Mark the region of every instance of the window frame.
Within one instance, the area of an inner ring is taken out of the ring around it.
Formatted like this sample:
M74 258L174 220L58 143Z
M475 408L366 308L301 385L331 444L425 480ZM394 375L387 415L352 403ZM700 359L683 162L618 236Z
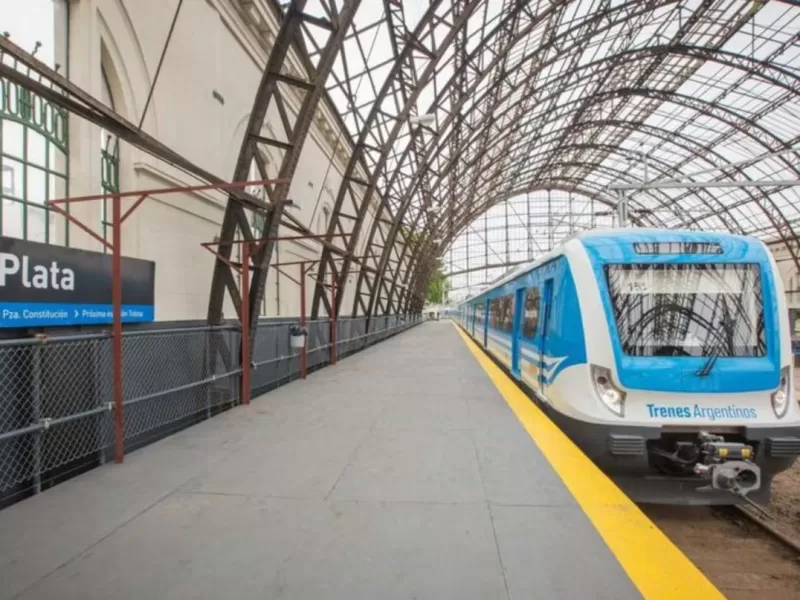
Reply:
M508 294L490 299L490 318L489 327L513 336L514 328L514 294Z
M755 293L757 314L751 326L756 337L756 344L752 347L730 345L732 352L723 352L718 341L714 342L715 336L710 336L708 344L704 344L699 352L676 356L680 358L704 358L714 355L724 358L763 358L769 355L769 336L767 332L767 317L766 288L763 265L757 262L688 262L686 263L610 263L604 266L604 280L613 318L609 324L616 336L621 351L624 356L637 358L659 356L647 349L651 346L633 344L629 337L636 328L627 322L636 315L640 320L657 308L653 305L645 305L630 300L630 306L618 291L612 278L619 272L635 270L665 270L687 271L696 269L699 273L706 270L717 272L729 270L745 272L745 267L753 276L753 289L748 291ZM692 296L692 304L686 306L693 310L686 312L689 323L700 324L702 314L695 309L700 294L677 294L677 296ZM700 308L711 307L705 300L701 300ZM738 325L742 322L740 314L732 321ZM709 326L699 332L712 331L713 327ZM643 294L642 298L652 298L654 294ZM716 321L716 309L711 309L712 315ZM675 346L683 349L691 346Z

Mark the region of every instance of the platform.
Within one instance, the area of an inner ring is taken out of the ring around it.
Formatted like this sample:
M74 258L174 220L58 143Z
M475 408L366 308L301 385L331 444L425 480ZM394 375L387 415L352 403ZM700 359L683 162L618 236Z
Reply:
M108 464L0 512L0 598L45 599L131 599L400 598L404 599L603 598L680 597L642 581L672 567L678 550L655 548L631 568L643 542L614 519L643 517L633 506L601 505L604 497L577 498L551 464L515 411L497 385L497 373L480 364L453 324L428 322L321 371L127 456L124 465ZM624 548L603 532L605 526L622 530ZM685 574L671 570L669 581L681 580ZM688 584L704 586L692 571Z

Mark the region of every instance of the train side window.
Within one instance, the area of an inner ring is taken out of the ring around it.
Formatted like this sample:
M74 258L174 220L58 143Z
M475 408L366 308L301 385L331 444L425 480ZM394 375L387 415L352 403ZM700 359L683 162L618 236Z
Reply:
M512 295L503 297L503 315L501 328L504 332L511 333L513 329L514 300Z
M490 306L490 327L500 329L502 321L502 299L499 298L491 300Z
M474 306L474 311L476 323L480 325L479 326L483 327L484 311L485 308L484 303L476 303Z
M530 338L536 337L535 336L539 320L540 304L540 294L538 288L529 288L526 295L526 299L523 328L523 337Z

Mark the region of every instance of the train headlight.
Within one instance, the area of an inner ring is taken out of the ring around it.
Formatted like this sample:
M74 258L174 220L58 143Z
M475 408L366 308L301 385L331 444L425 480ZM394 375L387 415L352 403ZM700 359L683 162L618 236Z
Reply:
M771 394L771 403L773 411L778 419L783 418L787 412L789 407L791 390L791 384L790 380L791 374L791 370L788 365L781 370L780 381L778 389Z
M595 392L600 401L612 412L620 417L624 416L624 412L626 393L615 386L612 379L610 369L593 365L591 367L591 376Z

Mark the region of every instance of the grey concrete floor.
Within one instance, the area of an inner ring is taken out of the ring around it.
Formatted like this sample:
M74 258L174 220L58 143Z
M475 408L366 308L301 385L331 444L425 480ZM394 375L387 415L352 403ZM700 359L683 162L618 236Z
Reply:
M134 599L396 598L401 599L605 598L617 600L640 597L621 567L450 324L432 322L421 325L361 353L254 400L250 407L241 407L129 455L123 465L106 465L0 512L0 598L45 599Z

